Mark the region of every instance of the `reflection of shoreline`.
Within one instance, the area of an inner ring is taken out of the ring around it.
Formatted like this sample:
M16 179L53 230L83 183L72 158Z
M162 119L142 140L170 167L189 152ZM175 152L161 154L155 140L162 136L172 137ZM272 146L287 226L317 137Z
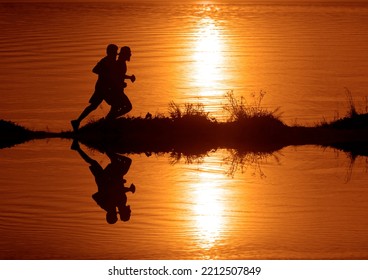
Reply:
M147 118L122 118L108 122L102 119L82 127L77 134L70 132L56 132L34 131L29 130L12 122L0 120L0 148L10 147L30 140L50 138L60 138L77 139L81 142L93 148L104 151L108 149L120 153L168 153L175 152L187 155L198 155L205 154L209 151L220 148L233 149L245 152L251 152L272 153L284 147L294 145L315 145L332 147L351 154L352 158L359 156L368 156L368 129L364 123L368 123L368 114L361 114L358 126L347 118L343 119L349 124L341 127L341 120L329 125L314 127L290 127L284 124L279 119L256 117L245 121L229 122L224 123L199 116L184 117L177 119L163 117Z

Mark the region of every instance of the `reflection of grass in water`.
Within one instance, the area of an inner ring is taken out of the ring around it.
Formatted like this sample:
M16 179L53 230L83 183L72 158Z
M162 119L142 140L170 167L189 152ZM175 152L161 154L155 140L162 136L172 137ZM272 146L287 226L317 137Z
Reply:
M262 164L272 156L278 163L279 159L274 153L258 152L249 152L251 151L243 152L240 150L234 149L230 149L232 150L228 150L229 154L228 156L224 158L224 163L230 166L226 174L232 177L238 172L244 173L250 170L252 176L258 176L261 178L267 177L266 176L262 169Z
M199 164L203 163L205 158L210 154L208 153L198 153L190 154L177 151L172 151L169 156L170 160L170 164L174 165L183 161L184 161L185 164Z
M246 151L242 151L238 149L227 149L226 153L222 159L222 164L227 167L223 169L226 176L233 177L240 172L241 174L249 172L251 176L258 176L261 178L265 178L266 174L263 172L262 167L271 157L278 163L279 159L275 152L262 152ZM169 158L170 164L174 165L180 163L189 164L202 164L205 162L205 158L210 156L210 153L215 153L217 150L213 150L206 153L196 154L191 154L174 151L169 154Z

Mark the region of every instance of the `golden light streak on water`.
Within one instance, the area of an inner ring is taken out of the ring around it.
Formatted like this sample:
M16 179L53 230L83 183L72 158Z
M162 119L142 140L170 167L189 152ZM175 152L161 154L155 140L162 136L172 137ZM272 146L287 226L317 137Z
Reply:
M216 251L221 244L226 243L227 238L227 234L230 224L228 212L232 194L228 188L229 178L224 170L224 166L220 166L224 154L220 153L207 158L201 165L199 169L192 169L188 172L186 177L190 182L189 188L192 206L190 210L192 218L190 227L193 229L191 232L194 242L198 248L202 248L203 252L202 258L216 258Z
M210 18L204 18L199 22L200 27L197 34L197 38L194 55L193 53L194 60L195 80L196 86L200 88L200 96L210 96L217 93L215 89L218 83L222 78L221 67L222 69L224 61L223 58L223 43L219 29L217 28L214 20Z
M225 226L225 222L224 211L226 202L223 199L224 191L221 187L221 183L218 179L222 176L219 174L200 173L198 177L198 182L193 186L195 190L194 194L194 206L192 210L195 217L195 225L197 229L198 237L200 242L199 246L205 249L209 249L215 245L217 240L221 238L221 234Z

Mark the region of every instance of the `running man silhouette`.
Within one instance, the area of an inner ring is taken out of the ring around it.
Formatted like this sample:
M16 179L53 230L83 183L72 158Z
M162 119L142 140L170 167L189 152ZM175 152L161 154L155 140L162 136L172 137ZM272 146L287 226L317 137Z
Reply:
M89 168L92 174L94 175L98 190L92 197L99 206L106 211L106 219L107 223L112 224L116 223L118 219L117 214L119 214L121 221L129 221L131 214L131 210L129 205L127 205L127 197L126 193L129 192L135 193L136 188L134 184L131 184L129 188L124 186L127 181L123 178L127 173L130 167L132 160L127 157L113 153L108 152L106 153L111 162L103 169L100 164L85 153L80 147L78 141L74 140L71 149L77 151L84 161L90 165Z
M95 90L91 97L89 101L90 105L88 105L77 119L70 121L74 131L78 130L81 122L85 118L101 104L103 100L107 101L107 97L112 90L114 81L114 72L116 69L116 58L118 50L118 46L114 44L109 44L106 49L107 56L106 56L99 61L93 69L93 73L97 74L98 78L95 86ZM111 106L110 102L107 103Z
M132 54L130 47L125 46L120 49L119 57L115 65L114 76L114 86L112 91L109 91L109 97L111 105L111 109L106 118L111 119L116 118L125 114L126 114L132 110L132 104L127 96L124 91L127 85L125 82L126 79L130 79L131 82L134 83L136 79L134 75L127 75L127 64L126 62L130 60Z

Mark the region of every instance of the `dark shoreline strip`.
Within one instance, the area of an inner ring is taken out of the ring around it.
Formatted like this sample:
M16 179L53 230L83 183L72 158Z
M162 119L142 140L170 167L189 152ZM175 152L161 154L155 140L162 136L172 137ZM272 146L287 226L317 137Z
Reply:
M110 121L102 119L84 126L76 134L71 131L59 132L32 131L9 121L0 120L0 148L10 147L30 140L50 138L56 138L75 139L91 147L102 151L111 150L122 153L166 152L179 151L190 154L202 154L218 148L236 149L245 152L254 152L271 153L287 146L294 145L311 145L328 146L351 153L353 157L359 155L368 156L368 114L363 114L348 118L341 119L331 123L313 127L304 127L300 126L290 127L286 125L278 119L271 116L249 118L231 122L219 122L203 117L191 116L174 119L166 117L159 117L147 119L143 118L122 118Z

